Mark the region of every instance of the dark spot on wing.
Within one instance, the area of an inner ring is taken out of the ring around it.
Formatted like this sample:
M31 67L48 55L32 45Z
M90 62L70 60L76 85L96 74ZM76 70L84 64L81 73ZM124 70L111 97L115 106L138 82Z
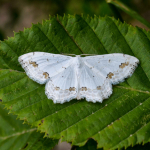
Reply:
M107 78L112 79L112 76L114 76L114 74L110 72L107 76Z
M55 87L55 89L57 92L60 88L61 87Z
M75 91L77 89L75 87L71 87L70 86L69 91Z
M87 87L83 87L82 86L81 91L87 91Z
M36 62L28 61L30 62L28 63L33 65L33 67L38 67L38 63L37 65Z
M43 74L45 77L45 79L48 79L49 78L49 74L46 72L43 73Z
M120 63L122 64L118 66L123 69L125 67L129 65L129 62L124 62L126 63Z
M101 90L101 86L97 86L97 90Z

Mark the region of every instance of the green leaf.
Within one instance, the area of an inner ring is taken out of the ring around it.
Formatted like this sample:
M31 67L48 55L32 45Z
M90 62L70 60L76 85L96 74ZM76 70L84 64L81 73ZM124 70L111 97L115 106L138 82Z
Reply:
M112 4L125 12L132 17L136 19L145 25L150 28L150 22L149 22L139 15L137 12L130 8L126 5L120 1L118 0L106 0L106 2Z
M72 142L73 145L82 146L86 143L89 138L96 140L98 144L98 148L111 149L126 147L140 143L146 143L150 141L150 108L150 69L149 65L150 61L150 32L141 29L116 20L114 18L106 17L103 18L94 16L94 18L82 16L70 16L59 17L61 16L52 17L41 24L33 24L31 29L24 29L24 32L15 33L15 36L1 43L0 48L0 54L2 63L0 73L0 98L7 108L13 113L17 115L22 120L38 128L38 130L44 132L46 137L61 139L63 141ZM82 100L81 101L73 100L67 103L61 104L54 104L52 100L48 100L45 94L45 85L40 85L27 77L17 60L19 56L25 53L35 51L41 51L55 53L70 53L79 54L83 53L96 54L119 53L129 54L136 57L140 60L140 64L131 77L119 85L113 86L113 93L110 98L101 103L93 103Z
M16 116L8 114L8 111L2 108L4 107L0 104L0 149L3 150L42 150L49 150L53 148L58 142L58 140L54 140L47 138L43 138L44 135L36 131L36 128L30 128L30 126L28 125L22 124L23 122L19 120L16 120Z

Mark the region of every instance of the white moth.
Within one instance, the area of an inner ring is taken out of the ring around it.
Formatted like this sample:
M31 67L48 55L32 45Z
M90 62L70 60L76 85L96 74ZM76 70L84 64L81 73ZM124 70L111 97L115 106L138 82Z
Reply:
M32 52L23 55L18 58L19 62L22 66L28 76L33 80L40 84L45 84L46 82L45 92L48 98L48 99L52 99L54 103L61 103L67 102L73 99L79 99L86 98L87 101L96 102L101 102L109 97L112 93L112 84L117 84L124 81L124 79L131 76L136 68L139 61L138 59L132 56L118 53L102 55L97 55L91 56L81 57L81 55L75 55L76 57L67 56L67 55L56 54L41 52Z

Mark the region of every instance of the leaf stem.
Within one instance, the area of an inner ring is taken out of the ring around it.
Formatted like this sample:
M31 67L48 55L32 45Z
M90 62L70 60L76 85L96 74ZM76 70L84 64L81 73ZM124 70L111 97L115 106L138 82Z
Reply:
M110 3L108 3L109 6L113 13L115 18L121 20L119 21L124 22L120 13L116 7L116 6ZM107 1L108 0L106 0L106 1Z
M120 1L116 0L106 0L106 2L115 6L122 10L135 19L139 21L145 25L150 28L150 22L149 22L146 20L135 11L133 10L129 7Z

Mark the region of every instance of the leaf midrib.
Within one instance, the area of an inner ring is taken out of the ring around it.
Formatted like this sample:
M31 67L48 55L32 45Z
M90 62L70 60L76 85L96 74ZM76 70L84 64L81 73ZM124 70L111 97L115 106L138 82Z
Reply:
M0 137L1 140L5 140L12 137L17 136L30 132L36 131L38 129L36 128L32 128L34 129L25 130L21 132L18 132L8 136Z

